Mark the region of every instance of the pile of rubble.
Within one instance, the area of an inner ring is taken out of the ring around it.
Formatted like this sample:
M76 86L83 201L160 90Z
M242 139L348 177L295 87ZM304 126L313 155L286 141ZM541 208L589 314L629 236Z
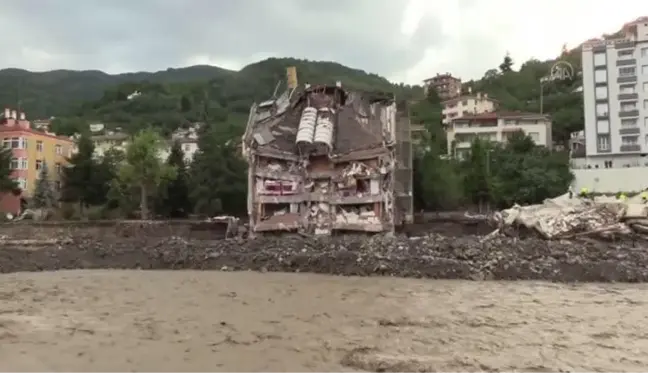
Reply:
M639 197L633 198L623 201L610 197L599 197L592 199L570 198L566 195L546 200L543 204L526 206L516 205L509 209L494 214L493 219L499 228L487 237L490 238L500 233L511 234L515 232L515 228L524 228L537 232L543 239L571 239L581 237L593 237L606 239L623 238L631 237L636 239L643 238L648 238L648 205L642 203Z
M424 278L517 280L524 279L559 281L606 281L635 282L648 281L648 251L634 248L630 243L611 244L593 240L562 241L537 238L521 239L499 235L483 242L482 236L449 237L433 234L422 237L397 237L349 235L320 239L298 236L267 237L250 240L236 238L223 240L189 240L178 237L140 237L115 238L105 237L101 239L75 238L37 246L5 240L0 241L0 272L109 268L132 269L258 270L263 271L308 272L344 275L370 276L375 275Z

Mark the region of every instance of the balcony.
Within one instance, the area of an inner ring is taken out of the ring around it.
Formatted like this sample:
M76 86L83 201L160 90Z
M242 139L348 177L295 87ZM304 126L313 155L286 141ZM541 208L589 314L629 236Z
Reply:
M638 144L627 144L625 145L621 145L620 147L620 151L623 152L637 152L641 151L641 146Z
M616 61L616 66L632 66L636 65L636 59L632 58L628 58L630 59L620 59Z
M625 127L627 128L623 128L619 129L619 134L624 135L640 134L640 128L638 127Z
M631 76L619 76L617 79L617 83L632 83L637 82L637 76L635 75Z
M639 116L639 110L635 109L631 110L620 111L618 114L618 115L620 118L637 117Z
M638 98L638 93L622 93L618 95L618 100L637 100Z

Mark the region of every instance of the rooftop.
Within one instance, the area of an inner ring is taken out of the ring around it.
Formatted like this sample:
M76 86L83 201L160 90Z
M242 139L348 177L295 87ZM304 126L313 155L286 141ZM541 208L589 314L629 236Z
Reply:
M458 118L452 120L454 121L481 120L511 119L519 118L530 119L549 119L549 115L537 113L514 111L499 111L495 112L491 112L465 116Z
M288 91L278 99L264 102L257 107L250 135L246 141L251 143L253 138L258 148L296 154L302 151L296 144L296 137L303 109L309 106L317 108L329 107L336 116L331 153L340 155L354 151L378 147L383 145L381 111L376 108L380 106L392 105L394 98L391 94L381 94L347 91L338 86L312 86L299 91Z

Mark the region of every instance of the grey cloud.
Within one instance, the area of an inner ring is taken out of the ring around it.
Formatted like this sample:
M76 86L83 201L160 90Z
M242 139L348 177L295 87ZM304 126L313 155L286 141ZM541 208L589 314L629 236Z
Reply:
M52 60L63 65L50 67L46 61L21 60L16 53L12 56L0 55L0 67L102 69L118 66L131 70L157 70L172 66L182 66L191 56L206 55L215 59L249 62L253 56L265 53L311 59L332 59L351 66L386 75L405 70L420 60L426 47L442 46L444 40L438 21L431 17L425 20L410 40L400 33L401 16L407 1L391 0L331 0L325 1L283 0L264 1L260 0L25 0L9 1L4 0L0 19L4 26L3 43L17 51L24 47L43 50L58 57Z

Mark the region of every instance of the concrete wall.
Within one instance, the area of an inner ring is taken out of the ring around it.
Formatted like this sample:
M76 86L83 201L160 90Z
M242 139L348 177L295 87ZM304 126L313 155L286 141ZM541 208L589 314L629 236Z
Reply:
M92 221L88 222L76 221L51 221L41 222L25 221L0 224L0 236L5 236L9 239L48 239L77 238L82 237L90 239L110 239L117 240L121 237L166 238L176 237L209 240L224 239L227 226L221 223L184 220L173 220L171 221Z
M621 191L630 192L639 191L648 188L648 168L644 167L634 167L630 168L594 169L571 169L575 176L574 189L576 191L583 187L587 187L590 191L598 193L615 193Z

